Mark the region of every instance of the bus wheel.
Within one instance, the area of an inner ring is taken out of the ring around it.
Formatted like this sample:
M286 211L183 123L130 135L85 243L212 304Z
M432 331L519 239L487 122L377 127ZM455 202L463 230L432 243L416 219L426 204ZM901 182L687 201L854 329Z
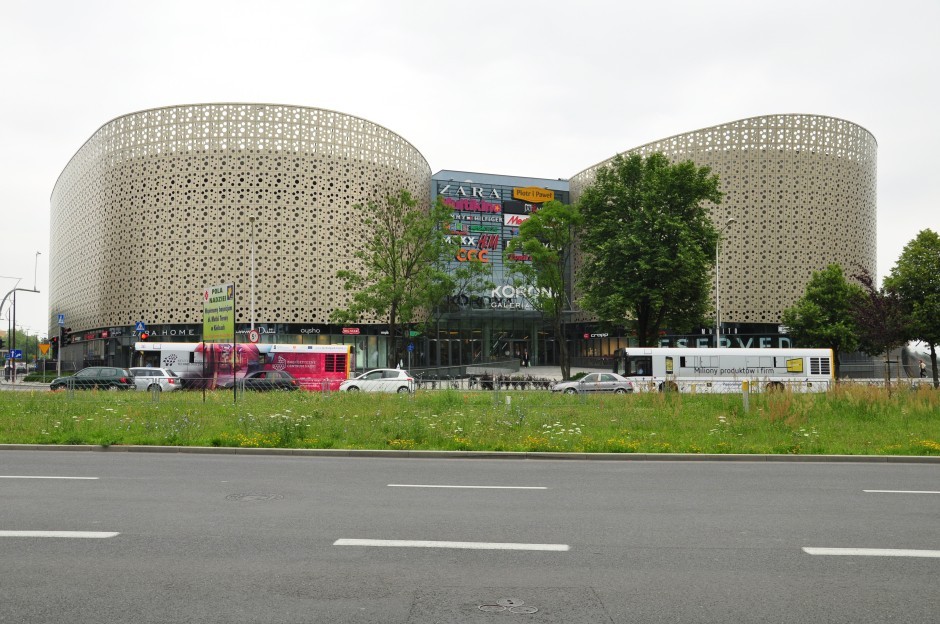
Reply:
M664 381L659 386L659 392L678 392L678 385L673 381Z
M783 383L778 381L772 381L767 384L765 388L767 392L782 392L786 389Z

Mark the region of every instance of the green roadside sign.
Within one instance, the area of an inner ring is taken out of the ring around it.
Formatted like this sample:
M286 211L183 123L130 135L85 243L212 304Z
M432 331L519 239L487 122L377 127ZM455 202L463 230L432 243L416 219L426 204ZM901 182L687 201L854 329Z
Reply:
M224 284L207 287L203 292L203 342L230 342L234 341L235 321L235 289L234 284Z

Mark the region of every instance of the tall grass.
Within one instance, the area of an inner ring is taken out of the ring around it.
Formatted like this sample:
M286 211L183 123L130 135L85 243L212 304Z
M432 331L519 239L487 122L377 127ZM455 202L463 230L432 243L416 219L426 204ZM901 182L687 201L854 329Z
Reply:
M940 455L940 393L928 388L888 395L880 388L840 387L826 394L771 393L751 395L747 413L740 395L641 394L622 396L563 396L537 391L501 393L451 390L419 391L416 395L288 393L243 394L236 403L229 392L167 393L155 402L149 393L74 392L0 392L0 443L123 445L158 445L358 449L398 449L623 453L722 453Z

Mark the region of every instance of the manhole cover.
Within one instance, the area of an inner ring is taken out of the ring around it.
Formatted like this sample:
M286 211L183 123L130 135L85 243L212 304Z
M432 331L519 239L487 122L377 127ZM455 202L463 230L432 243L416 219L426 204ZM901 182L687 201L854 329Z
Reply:
M262 501L279 500L283 498L283 495L277 494L264 494L242 493L237 494L231 494L226 496L226 500L249 502Z
M496 612L503 612L506 608L502 606L498 605L482 605L478 607L480 611L493 613Z
M514 598L504 598L496 601L496 604L505 607L512 607L521 606L525 604L523 600Z
M538 610L537 608L529 606L518 606L514 607L508 609L512 613L527 614L532 614L537 612Z
M532 614L538 612L537 608L530 606L526 606L523 600L515 598L504 598L496 601L496 604L485 604L478 607L480 611L493 613L507 611L511 613L524 614Z
M589 587L455 587L444 586L419 588L415 593L407 624L439 624L443 622L461 622L485 624L571 624L575 622L590 622L594 624L613 624L612 620L594 591Z

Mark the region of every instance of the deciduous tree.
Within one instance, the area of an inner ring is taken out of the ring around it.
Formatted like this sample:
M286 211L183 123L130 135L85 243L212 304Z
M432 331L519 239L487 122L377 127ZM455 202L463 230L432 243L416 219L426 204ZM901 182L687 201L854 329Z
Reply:
M925 229L906 245L890 274L885 280L885 286L899 293L903 307L908 316L911 332L910 339L921 341L929 345L934 387L940 387L937 357L937 346L940 342L940 236L931 230Z
M617 156L610 165L600 168L593 183L585 189L578 203L584 222L579 244L585 257L578 277L582 294L578 304L607 322L634 324L640 346L654 346L661 328L669 327L677 331L688 331L702 325L709 307L710 278L718 235L709 217L706 202L720 203L719 179L706 167L699 167L690 161L673 164L660 152L645 158L639 155Z
M371 202L355 207L372 236L355 255L361 262L361 268L339 270L337 274L347 292L353 294L348 308L334 310L331 317L334 322L359 322L364 315L387 320L393 339L393 348L389 349L388 364L393 367L402 357L402 341L412 323L419 322L438 301L441 282L451 279L446 272L446 261L453 257L458 245L450 240L442 227L451 210L440 201L429 207L422 207L407 191L403 190L380 203Z
M840 375L840 353L856 351L858 344L857 329L853 312L855 306L862 296L862 289L856 284L850 283L846 280L841 266L832 263L826 269L813 273L807 285L805 293L794 306L784 311L782 315L782 322L789 328L789 332L800 345L806 347L822 347L831 349L834 353L836 378Z
M901 303L901 298L897 292L884 287L878 288L873 277L867 271L863 270L852 276L863 285L863 295L856 303L853 314L858 332L860 349L871 356L884 355L886 388L890 389L890 351L907 343L910 330Z
M520 226L519 235L511 241L506 250L506 261L518 287L522 287L528 293L527 297L535 309L551 322L558 347L562 377L569 380L571 367L565 332L567 315L571 309L571 258L576 231L582 221L578 208L555 201L549 201ZM508 259L514 255L523 255L527 259L520 261Z

